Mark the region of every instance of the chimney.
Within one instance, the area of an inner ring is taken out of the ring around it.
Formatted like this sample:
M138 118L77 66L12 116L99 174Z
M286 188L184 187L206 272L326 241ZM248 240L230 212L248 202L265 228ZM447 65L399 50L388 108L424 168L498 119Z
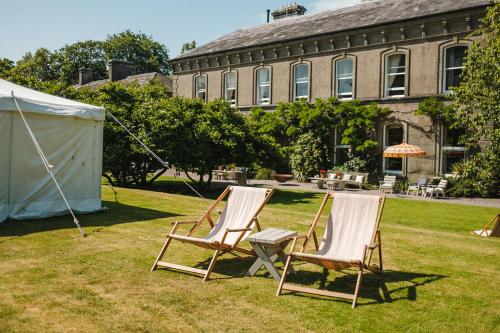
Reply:
M269 23L270 21L270 14L271 10L269 9L266 10L267 16L267 21L265 22Z
M92 82L93 78L93 71L91 68L87 68L81 67L83 68L79 68L79 85L82 86L90 82Z
M287 17L298 16L302 15L306 12L306 8L303 6L296 4L298 3L294 3L292 4L286 5L281 8L276 10L271 13L273 17L274 21L275 20Z
M131 62L126 61L122 60L117 60L113 59L109 61L108 62L108 74L109 80L113 82L116 81L124 79L129 76L133 74L134 66Z

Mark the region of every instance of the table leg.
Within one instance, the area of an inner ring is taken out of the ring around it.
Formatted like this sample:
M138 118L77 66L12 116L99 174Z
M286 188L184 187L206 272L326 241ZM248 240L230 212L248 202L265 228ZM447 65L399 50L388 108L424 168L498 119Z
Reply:
M264 264L264 265L276 281L280 281L281 277L276 268L274 265L272 260L261 246L260 244L255 244L257 245L253 248L257 254L262 260Z

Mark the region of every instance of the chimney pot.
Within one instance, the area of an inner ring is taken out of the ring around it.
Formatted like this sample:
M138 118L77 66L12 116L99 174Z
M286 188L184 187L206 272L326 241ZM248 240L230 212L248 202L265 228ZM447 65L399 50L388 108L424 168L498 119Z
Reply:
M121 60L111 59L113 60L108 61L108 76L110 81L112 82L124 79L129 76L133 74L134 66L132 63L127 61Z
M86 84L93 81L93 71L91 68L87 68L83 67L81 68L79 68L79 85L81 86Z
M296 16L304 15L307 9L303 6L294 3L282 7L282 8L275 10L271 13L272 15L274 20L280 19L280 18Z

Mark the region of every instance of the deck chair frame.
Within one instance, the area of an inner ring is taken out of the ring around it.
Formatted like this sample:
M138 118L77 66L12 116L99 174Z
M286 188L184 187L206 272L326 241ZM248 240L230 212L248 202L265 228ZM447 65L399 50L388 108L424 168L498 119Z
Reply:
M228 186L203 215L198 220L182 221L172 222L173 226L171 230L167 235L164 243L159 254L156 259L151 269L152 272L159 266L181 271L202 275L204 282L208 280L210 275L214 268L218 257L224 252L238 252L249 255L256 256L254 251L238 247L239 243L247 232L252 230L251 226L254 222L258 231L262 231L258 220L258 216L272 195L274 190L267 188L265 200L256 211L252 218L244 228L234 229L227 228L220 242L213 242L199 238L190 238L197 229L206 221L210 224L212 229L215 225L211 217L211 213L215 210L220 202L231 193L233 186ZM215 250L207 270L166 262L161 260L170 244L172 240L190 243L203 248ZM238 233L240 234L236 241L233 245L225 244L224 241L229 233ZM178 226L186 224L192 226L186 235L184 236L177 233Z
M297 236L293 238L290 254L288 256L283 273L276 295L280 295L282 290L286 290L344 299L351 300L353 310L356 304L364 270L367 270L378 274L382 273L383 268L382 257L382 244L379 225L383 210L385 200L385 196L379 195L379 203L375 230L370 244L365 245L363 259L362 261L345 261L331 260L327 258L315 259L302 256L305 252L308 242L313 239L316 250L317 252L319 248L318 238L315 230L320 219L323 211L329 199L334 199L334 193L329 192L325 196L307 234L302 236ZM322 266L327 270L332 267L337 270L352 268L358 268L357 279L354 294L343 293L324 290L306 287L285 283L288 271L291 267L292 260L305 261ZM376 264L370 265L374 250L378 250L379 261L378 266ZM300 252L294 252L297 240L304 237L305 239Z
M474 231L470 232L475 235L489 237L500 237L500 214L496 214L486 225L484 225L480 232L481 233L476 234Z

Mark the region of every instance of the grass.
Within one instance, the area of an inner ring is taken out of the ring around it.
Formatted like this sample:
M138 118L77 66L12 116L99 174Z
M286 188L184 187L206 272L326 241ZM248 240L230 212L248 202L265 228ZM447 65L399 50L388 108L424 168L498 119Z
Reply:
M444 331L475 332L500 332L500 290L497 283L500 270L500 239L485 239L469 234L497 213L497 209L432 202L388 199L381 224L385 267L384 281L369 276L364 279L358 308L351 310L350 302L288 293L279 297L275 296L277 283L263 270L254 277L242 277L254 259L225 254L217 265L211 281L205 283L198 277L166 270L148 272L172 221L198 216L207 207L209 201L186 195L136 189L118 189L118 203L109 188L103 186L103 201L109 209L104 213L81 216L81 222L89 236L82 239L68 216L44 220L8 222L0 225L0 332L69 332L166 331L329 331L333 332L376 331L440 332ZM277 191L261 216L262 227L279 227L306 232L323 194L305 192ZM322 270L309 264L296 266L299 275L291 278L304 285L321 286L330 290L353 290L355 275L344 272L333 272L326 276ZM188 244L173 243L167 254L168 261L205 267L212 253Z

